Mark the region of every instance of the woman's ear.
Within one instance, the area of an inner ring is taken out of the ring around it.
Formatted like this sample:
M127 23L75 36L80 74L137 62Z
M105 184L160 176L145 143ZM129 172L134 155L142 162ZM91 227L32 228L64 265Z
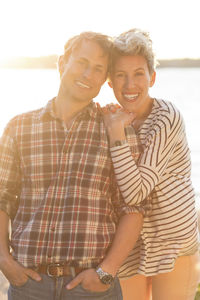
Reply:
M150 85L150 87L153 87L154 84L156 79L156 73L155 70L151 76Z

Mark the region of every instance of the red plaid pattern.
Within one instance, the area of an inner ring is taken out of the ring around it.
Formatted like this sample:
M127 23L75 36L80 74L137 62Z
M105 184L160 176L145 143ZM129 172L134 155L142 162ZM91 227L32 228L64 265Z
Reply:
M13 251L13 256L26 267L55 262L68 262L72 265L84 267L92 267L99 263L103 258L112 241L116 228L117 216L120 211L126 211L114 179L114 175L107 136L101 115L97 109L95 103L91 103L74 121L71 127L68 131L60 119L55 117L52 108L52 99L44 108L18 116L11 120L5 130L0 143L0 208L9 214L12 219L12 233L11 244Z

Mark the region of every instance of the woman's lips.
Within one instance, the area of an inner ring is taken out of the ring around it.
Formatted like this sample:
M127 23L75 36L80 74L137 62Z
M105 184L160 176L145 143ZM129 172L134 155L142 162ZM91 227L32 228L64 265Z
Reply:
M123 96L127 101L132 102L133 102L138 98L139 94L123 94Z

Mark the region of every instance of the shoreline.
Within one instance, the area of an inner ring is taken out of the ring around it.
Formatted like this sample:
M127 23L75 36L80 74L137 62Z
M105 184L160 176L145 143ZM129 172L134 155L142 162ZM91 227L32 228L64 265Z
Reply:
M9 68L24 69L28 68L37 69L37 68L42 69L56 69L59 55L48 55L50 56L32 57L16 57L8 58L1 62L0 63L0 68ZM181 58L179 59L156 59L158 60L158 64L157 68L200 68L200 58Z

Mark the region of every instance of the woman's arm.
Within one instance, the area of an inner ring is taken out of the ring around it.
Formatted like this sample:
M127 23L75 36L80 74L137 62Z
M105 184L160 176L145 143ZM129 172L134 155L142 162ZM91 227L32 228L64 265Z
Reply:
M111 144L111 154L117 180L121 192L126 203L130 205L139 205L142 201L148 197L151 192L160 181L168 165L169 160L171 159L178 140L180 136L184 131L183 124L180 114L178 111L172 109L170 113L165 111L162 115L161 111L153 124L151 130L148 130L148 135L144 136L145 144L145 148L137 165L134 160L129 145L125 144L121 146L112 147L117 140L125 140L124 125L128 117L126 112L118 114L118 112L112 113L107 112L104 118Z

